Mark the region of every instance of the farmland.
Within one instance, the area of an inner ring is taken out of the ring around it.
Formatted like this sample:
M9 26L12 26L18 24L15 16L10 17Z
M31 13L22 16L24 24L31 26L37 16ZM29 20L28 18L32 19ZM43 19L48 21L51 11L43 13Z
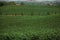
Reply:
M59 10L60 8L55 6L42 6L36 5L38 6L34 5L22 5L24 6L18 5L19 6L13 5L9 5L11 6L5 6L0 9L2 14L5 15L12 15L10 14L15 15L13 14L18 15L42 15L53 14L57 14L55 13L59 14L60 12Z
M8 5L10 6L6 6L0 7L0 14L1 12L0 19L0 39L3 40L60 40L60 11L59 10L60 8L56 6L35 6L31 5L33 6L29 5L24 5L22 6L18 5L20 6L12 5ZM6 16L8 15L13 15L11 16ZM17 16L20 15L22 16ZM13 16L14 15L16 16Z

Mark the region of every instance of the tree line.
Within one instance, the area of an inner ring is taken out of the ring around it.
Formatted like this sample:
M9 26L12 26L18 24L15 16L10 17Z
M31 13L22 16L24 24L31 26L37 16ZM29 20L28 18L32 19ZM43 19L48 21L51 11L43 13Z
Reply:
M1 6L12 5L16 5L16 3L14 2L8 2L2 1L4 2L0 2L0 8ZM20 5L24 5L23 1L22 3L21 1Z

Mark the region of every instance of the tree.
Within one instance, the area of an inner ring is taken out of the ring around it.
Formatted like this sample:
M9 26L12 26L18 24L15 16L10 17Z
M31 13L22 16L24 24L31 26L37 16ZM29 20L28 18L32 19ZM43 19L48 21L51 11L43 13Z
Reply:
M22 2L19 4L24 5L24 3Z
M0 3L0 7L4 5L1 1Z
M16 5L16 3L14 2L8 2L8 5Z
M0 15L2 15L2 11L0 7Z
M0 2L0 7L3 6L7 5L7 2L3 1L4 2Z

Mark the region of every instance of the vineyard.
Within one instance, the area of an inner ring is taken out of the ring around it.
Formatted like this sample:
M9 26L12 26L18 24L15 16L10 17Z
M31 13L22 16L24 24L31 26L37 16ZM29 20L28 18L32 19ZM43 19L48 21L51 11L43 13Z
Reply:
M10 5L6 6L0 7L0 40L60 40L60 9L59 11L60 8L56 6L35 6L31 5L33 6L29 5L21 5L23 6L19 5L20 6L13 5Z
M0 10L3 16L4 15L44 15L55 14L59 14L60 13L59 8L60 7L52 6L42 6L36 5L38 6L34 5L26 5L20 6L22 5L17 6L15 5L11 5L9 6L5 6L0 9Z

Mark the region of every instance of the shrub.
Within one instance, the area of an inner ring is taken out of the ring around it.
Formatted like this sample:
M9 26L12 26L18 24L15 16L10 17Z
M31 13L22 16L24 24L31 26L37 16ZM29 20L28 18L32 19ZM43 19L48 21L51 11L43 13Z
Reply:
M32 11L31 16L33 16L34 15Z
M39 36L37 35L32 35L31 40L39 40Z
M0 7L3 6L7 5L8 3L4 1L2 2L0 2Z
M13 39L9 36L5 35L0 35L0 40L10 40Z
M22 2L19 4L24 5L24 3Z
M49 11L48 13L47 11L47 15L50 15Z
M23 16L24 15L22 11L21 15Z
M8 5L16 5L16 3L14 2L8 2Z
M1 1L0 3L0 7L4 5Z

